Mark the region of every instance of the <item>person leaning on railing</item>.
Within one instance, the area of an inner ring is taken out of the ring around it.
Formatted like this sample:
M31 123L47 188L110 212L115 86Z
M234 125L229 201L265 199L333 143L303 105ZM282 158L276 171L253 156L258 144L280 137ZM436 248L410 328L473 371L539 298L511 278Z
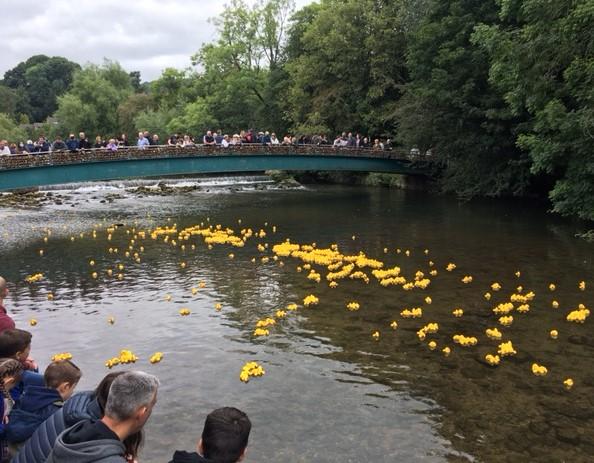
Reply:
M8 145L8 141L6 140L0 140L0 155L9 155L11 154L10 149Z

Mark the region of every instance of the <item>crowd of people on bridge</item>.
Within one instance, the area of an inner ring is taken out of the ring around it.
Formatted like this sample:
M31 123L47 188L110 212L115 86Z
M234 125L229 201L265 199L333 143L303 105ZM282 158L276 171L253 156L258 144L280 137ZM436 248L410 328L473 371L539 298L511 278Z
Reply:
M176 133L171 135L165 140L161 140L158 134L147 131L140 131L136 140L129 140L127 135L123 132L119 137L105 138L99 135L90 140L82 130L78 135L71 133L65 138L57 135L52 142L42 135L36 141L30 140L10 143L4 139L0 139L0 155L34 154L52 152L76 152L82 150L98 149L112 151L132 146L144 149L153 146L164 146L189 147L200 145L225 147L247 144L257 144L271 146L283 145L288 146L303 145L332 146L338 148L349 148L383 150L392 150L392 143L390 138L383 141L378 138L372 139L359 133L343 132L337 135L332 141L325 134L305 135L297 136L289 134L284 135L281 139L273 132L250 129L230 135L225 133L221 130L215 131L208 130L204 135L198 136Z
M0 391L3 399L0 403L0 463L136 463L144 439L143 428L157 403L159 381L156 376L135 370L108 373L93 391L74 392L83 372L69 359L53 360L41 375L38 371L38 366L30 356L32 336L30 332L17 328L3 305L8 294L7 281L0 276ZM211 412L206 418L202 432L194 452L175 451L169 463L234 463L244 459L252 423L245 413L233 407L221 407Z

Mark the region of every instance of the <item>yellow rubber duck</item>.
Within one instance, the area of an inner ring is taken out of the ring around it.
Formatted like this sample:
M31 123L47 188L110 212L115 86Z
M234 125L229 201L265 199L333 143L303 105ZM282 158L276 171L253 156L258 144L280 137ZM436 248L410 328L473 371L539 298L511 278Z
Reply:
M449 356L451 352L451 348L447 346L442 349L442 353L443 353L445 357L447 357Z
M392 321L390 324L390 327L394 330L396 330L398 326L398 323L396 321Z
M463 316L464 312L463 309L459 308L455 308L452 313L455 317L459 318Z
M586 282L584 281L580 281L578 285L578 287L581 291L585 291L586 287Z
M555 309L559 308L559 302L555 300L553 300L551 304L552 308L556 308Z
M548 287L550 291L555 291L556 289L556 285L554 283L550 283Z
M376 330L372 332L372 337L375 341L379 341L380 336L380 332Z
M37 320L33 318L29 320L30 327L31 326L36 326L38 322L37 321Z
M346 308L350 311L355 311L359 310L360 306L360 304L356 302L353 301L346 304Z
M558 337L558 331L554 329L552 330L551 330L549 334L552 339L557 339Z
M499 291L502 287L498 282L494 282L491 286L491 289L494 291Z
M51 359L52 362L67 360L71 360L73 358L72 354L68 352L63 352L65 353L59 353L52 356Z
M496 355L488 354L485 356L485 360L489 365L494 366L495 366L499 365L500 361L500 359L499 355Z
M161 352L156 352L150 356L149 360L151 364L159 363L162 359L163 357L163 353Z
M182 308L179 310L179 314L183 316L187 316L191 314L191 312L189 308Z
M216 303L215 306L215 310L217 311L221 311L222 309L222 304L220 303Z
M563 381L563 384L566 390L569 390L573 388L574 382L572 378L568 378Z

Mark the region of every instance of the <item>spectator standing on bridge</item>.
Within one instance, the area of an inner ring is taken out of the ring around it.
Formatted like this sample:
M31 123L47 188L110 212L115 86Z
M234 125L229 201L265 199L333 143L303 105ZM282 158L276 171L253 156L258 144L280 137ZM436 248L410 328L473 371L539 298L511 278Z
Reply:
M158 146L160 143L159 137L158 134L153 134L151 139L150 141L150 145L154 146Z
M138 134L137 147L141 149L145 149L146 147L150 145L150 144L149 140L145 137L143 132L139 132Z
M45 152L49 152L50 150L50 145L43 136L40 136L36 146L35 148L35 152L38 153Z
M91 144L88 139L84 131L79 133L78 144L78 149L80 150L91 149Z
M62 151L67 149L67 145L64 142L60 136L57 136L51 147L51 151Z
M194 146L194 143L189 135L184 135L182 145L184 147Z
M229 135L225 134L223 137L220 145L224 148L227 148L231 143L229 137Z
M106 147L107 150L114 152L118 150L118 146L119 146L116 140L112 138L111 138L108 143Z
M11 154L10 149L8 145L8 141L6 140L0 140L0 155L9 155Z
M272 133L270 137L270 144L273 145L280 145L280 142L275 133Z
M27 140L26 144L24 146L24 152L30 153L34 152L35 147L32 140Z
M121 147L126 147L130 145L128 138L126 133L122 133L118 140L118 145Z
M374 141L374 145L373 145L372 149L377 151L385 149L384 148L384 146L379 139L375 139Z
M71 133L66 141L66 144L67 148L70 152L74 152L78 151L79 147L79 141L74 137L76 136L72 133Z
M222 145L222 144L224 137L223 133L221 129L218 129L220 130L214 133L213 132L213 136L217 145ZM228 138L228 135L227 136Z
M100 135L97 135L95 139L95 142L93 146L94 149L100 149L105 147L106 146L105 143Z
M216 143L211 131L209 129L203 137L203 144L206 145L215 145Z

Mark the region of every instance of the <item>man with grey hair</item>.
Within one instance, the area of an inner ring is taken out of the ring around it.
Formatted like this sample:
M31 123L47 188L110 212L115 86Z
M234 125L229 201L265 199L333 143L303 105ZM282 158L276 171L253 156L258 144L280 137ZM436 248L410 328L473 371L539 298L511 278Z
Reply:
M149 418L156 402L159 382L155 376L139 371L129 371L117 377L113 382L110 388L106 404L104 417L100 420L83 420L63 432L57 439L53 449L48 458L46 463L126 463L124 440L131 435L141 430Z

